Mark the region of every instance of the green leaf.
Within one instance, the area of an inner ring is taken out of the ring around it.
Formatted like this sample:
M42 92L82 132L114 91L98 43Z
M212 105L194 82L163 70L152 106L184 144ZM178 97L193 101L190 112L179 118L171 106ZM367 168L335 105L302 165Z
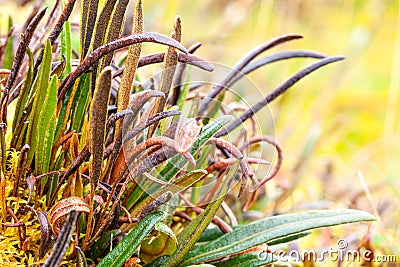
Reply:
M215 228L209 228L204 231L200 237L198 241L199 242L209 242L218 238L225 234L217 227L213 227ZM231 228L234 230L238 229L242 226L238 225L240 226L232 226Z
M204 231L200 238L199 237L198 243L203 242L209 242L214 240L220 237L225 234L217 227L213 227L215 228L210 228ZM312 232L308 231L305 231L307 232L304 232L279 239L277 239L268 243L269 246L286 243L303 237L308 235ZM236 230L243 226L232 226L232 230Z
M65 56L66 63L65 68L61 76L61 80L63 80L72 70L71 64L72 52L72 45L71 36L70 23L69 21L65 21L64 27L61 33L61 54Z
M138 210L140 215L140 211L152 202L163 194L169 191L175 194L182 191L187 188L191 186L199 180L208 172L204 170L195 170L180 177L174 181L167 185L163 186L156 185L155 184L150 181L149 183L154 185L151 187L145 190L146 196L136 205L135 210ZM144 187L141 184L138 188L142 189L147 188L147 184L145 184Z
M246 250L265 243L270 243L274 241L312 229L362 221L371 221L376 219L371 214L361 211L346 209L340 210L320 210L289 214L275 216L259 220L243 226L229 233L223 235L217 239L206 244L197 246L188 253L182 265L188 265L203 262L214 261Z
M57 94L57 76L53 75L51 82L49 86L44 104L40 113L38 125L39 129L44 129L44 131L40 131L38 135L37 158L35 161L37 167L36 168L38 173L45 173L49 172L51 152L54 140L54 135L56 123L56 116Z
M24 84L20 92L20 93L16 107L14 119L13 124L13 132L17 131L16 130L17 124L20 119L22 115L22 113L26 106L28 101L28 99L32 85L33 81L34 62L34 58L32 52L28 46L27 51L27 52L29 59L29 66L25 76Z
M191 84L190 80L192 69L191 65L187 67L187 72L185 82L185 84L183 85L181 93L180 93L178 98L177 105L181 111L182 111L184 104L185 100L186 102L186 97L188 93L190 90L190 84Z
M130 258L146 236L153 228L157 222L161 221L165 216L164 212L157 212L148 215L127 235L125 237L110 253L105 256L97 266L98 267L113 267L122 266L127 259Z
M3 68L7 69L11 69L13 62L14 55L13 52L14 35L12 34L10 34L8 39L4 53L4 57ZM11 16L9 16L8 25L8 31L9 33L12 29L12 27L13 25Z
M114 229L116 230L111 230L101 235L99 239L92 245L90 251L89 249L88 255L91 259L95 260L101 257L107 248L110 247L111 243L121 231L118 229Z
M188 267L215 267L215 265L209 264L199 264L197 265L192 265Z
M205 126L203 128L201 132L191 148L190 153L195 156L199 149L217 132L225 125L232 121L233 117L228 115L222 116L213 121ZM169 180L177 174L183 167L187 162L187 161L182 155L178 154L171 158L167 163L164 169L160 172L159 177L165 180Z
M90 74L85 74L80 78L79 82L73 102L77 104L74 108L72 116L72 130L74 130L78 132L82 132L82 128L83 124L90 100Z
M299 239L308 235L312 232L310 231L305 231L307 232L303 232L292 235L287 236L273 240L270 242L268 242L268 244L269 246L281 244L287 243L292 241L295 240Z
M39 136L43 135L43 129L39 124L39 120L40 114L43 108L47 93L51 70L51 64L52 56L51 45L49 40L47 40L45 47L43 60L40 69L39 75L35 85L34 91L35 93L32 111L30 115L30 122L28 128L28 144L30 144L31 149L29 150L28 155L27 166L32 162L33 157L37 150L37 145L40 138ZM36 172L39 170L35 170L35 174L39 174Z
M271 253L264 252L260 251L261 252L256 252L248 253L237 256L216 264L217 267L253 267L264 266L268 264L278 261L278 258L276 257Z
M225 91L224 90L217 98L217 100L210 103L211 108L209 108L209 112L203 122L204 124L208 124L210 119L211 118L215 117L218 112L220 109L223 102L223 100L225 95Z
M140 253L140 259L144 262L148 262L160 256L166 255L170 255L176 250L178 243L177 239L173 231L167 225L162 222L158 222L155 226L155 230L159 232L156 237L150 237L145 239L141 246Z
M208 226L219 208L227 193L238 169L240 162L240 158L232 164L223 181L221 182L212 199L205 210L196 219L189 223L179 235L178 237L179 247L167 262L164 266L178 266L185 256L189 251L195 244L201 235Z

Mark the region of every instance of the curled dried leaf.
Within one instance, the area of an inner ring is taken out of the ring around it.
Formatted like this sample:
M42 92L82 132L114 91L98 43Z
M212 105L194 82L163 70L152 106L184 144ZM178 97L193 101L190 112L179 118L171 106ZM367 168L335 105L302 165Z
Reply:
M63 218L67 215L73 210L80 212L83 212L89 214L90 212L90 208L88 204L81 198L77 197L70 197L60 201L53 206L50 210L48 215L48 219L53 231L57 236L60 232L60 230L64 222Z
M55 236L51 229L51 226L48 220L46 211L35 210L35 209L28 205L26 205L24 210L28 210L33 212L36 216L39 222L41 234L41 237L39 251L39 259L43 258L48 250L51 248L55 241Z
M252 172L248 165L246 160L240 150L236 147L227 141L219 138L209 138L211 139L207 142L209 143L213 143L216 145L225 149L238 159L242 159L240 161L240 167L242 171L242 177L241 186L239 192L239 197L241 196L244 191L249 175L251 176Z

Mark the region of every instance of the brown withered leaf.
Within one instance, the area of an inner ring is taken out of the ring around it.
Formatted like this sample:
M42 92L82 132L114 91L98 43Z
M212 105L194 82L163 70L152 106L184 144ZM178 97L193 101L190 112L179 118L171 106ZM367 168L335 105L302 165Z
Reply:
M150 114L152 116L158 113L163 111L170 91L176 69L176 66L178 62L178 53L174 47L168 47L167 53L165 57L165 61L161 76L161 82L159 90L165 94L165 96L157 100ZM178 15L175 20L174 27L174 31L171 37L178 42L182 41L181 40L181 19ZM157 124L151 125L148 129L148 133L147 137L150 138L154 134L155 130L158 126L158 122Z
M50 210L48 214L48 220L54 233L54 234L58 235L62 226L64 222L64 217L69 214L73 209L79 212L90 213L90 209L88 204L81 198L75 197L70 197L61 200L53 206Z
M83 0L82 6L81 27L81 50L82 52L81 57L81 61L85 58L89 50L90 45L92 37L97 16L98 6L99 1L97 0Z
M97 86L95 91L93 97L90 107L90 128L89 151L92 155L91 163L90 167L91 191L91 196L93 196L99 180L101 174L103 161L103 156L105 144L105 136L107 116L107 112L110 93L111 87L111 68L107 66L102 72L99 77Z
M128 52L125 67L118 92L118 111L124 110L128 108L130 94L135 75L136 70L140 56L141 50L141 44L130 45ZM135 17L134 20L134 34L138 34L143 32L143 20L142 1L140 0L136 3ZM117 122L116 131L114 132L118 133L123 121Z
M26 205L24 209L33 212L36 216L39 222L41 233L41 237L39 251L39 259L43 258L48 250L52 247L55 241L55 236L51 229L51 226L48 220L46 211L35 210L35 209L28 205Z

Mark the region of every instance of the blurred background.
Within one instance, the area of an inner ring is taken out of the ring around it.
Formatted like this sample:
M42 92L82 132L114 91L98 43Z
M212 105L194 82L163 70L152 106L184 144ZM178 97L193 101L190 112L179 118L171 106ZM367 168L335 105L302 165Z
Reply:
M347 238L356 248L362 238L367 239L378 254L391 254L400 255L399 237L400 233L400 171L399 99L400 77L400 12L399 1L381 0L233 0L170 0L164 1L144 0L145 30L169 34L172 28L175 15L182 16L183 30L182 42L187 47L198 41L204 44L195 54L213 62L218 62L231 66L252 48L269 39L285 33L301 33L305 38L279 46L274 51L292 49L311 49L330 55L344 55L346 60L321 69L302 80L270 106L275 122L275 137L284 149L284 165L278 176L266 187L266 199L253 207L257 216L261 216L307 209L349 207L371 212L378 217L378 222L371 226L360 224L314 232L311 236L305 238L297 245L304 249L332 245L340 238ZM253 73L249 77L264 95L268 93L296 71L312 62L308 59L297 59L272 64ZM0 0L8 8L2 8L0 29L2 36L7 28L8 14L17 23L25 20L32 4L27 1L10 1ZM257 99L252 99L251 92L239 88L252 105ZM143 54L150 53L154 47L145 46ZM77 7L75 12L77 24L79 15ZM47 1L51 8L55 1Z

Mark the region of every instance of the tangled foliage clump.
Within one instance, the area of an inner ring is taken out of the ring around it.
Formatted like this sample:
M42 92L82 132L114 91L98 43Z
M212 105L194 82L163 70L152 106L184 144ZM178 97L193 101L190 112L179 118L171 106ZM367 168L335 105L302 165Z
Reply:
M136 3L132 34L121 37L129 0L106 0L101 7L98 0L81 0L80 48L72 47L70 18L77 0L57 1L46 22L42 20L48 10L37 5L23 27L18 46L14 49L18 36L10 20L10 31L0 49L2 63L1 76L0 120L1 168L0 200L2 229L0 257L1 265L25 266L29 265L58 266L62 264L109 266L184 266L208 263L218 266L262 266L280 259L268 252L262 260L256 252L266 250L264 246L283 243L305 236L310 229L352 222L374 220L370 214L353 210L316 211L270 217L239 226L235 214L225 198L229 191L243 199L243 209L247 210L257 200L257 194L279 170L282 159L282 149L273 138L262 134L254 125L254 115L307 74L344 57L329 57L313 51L291 51L274 53L256 60L258 55L282 43L301 38L299 34L287 34L264 43L252 50L238 62L221 82L209 90L201 84L191 84L190 68L198 68L204 71L213 71L213 64L192 54L200 47L199 42L186 49L181 43L181 19L177 16L171 37L143 30L142 0ZM235 108L241 115L234 118L224 104L226 90L247 74L269 63L296 57L317 58L317 62L301 70L249 108ZM248 152L258 148L252 145L265 141L277 150L277 159L271 163L261 158L250 157ZM146 83L140 82L138 68L157 63L163 63L161 74ZM167 46L167 52L142 56L141 49L145 41ZM257 180L252 166L272 164L272 172ZM250 122L250 130L236 128ZM237 136L235 141L224 137Z

